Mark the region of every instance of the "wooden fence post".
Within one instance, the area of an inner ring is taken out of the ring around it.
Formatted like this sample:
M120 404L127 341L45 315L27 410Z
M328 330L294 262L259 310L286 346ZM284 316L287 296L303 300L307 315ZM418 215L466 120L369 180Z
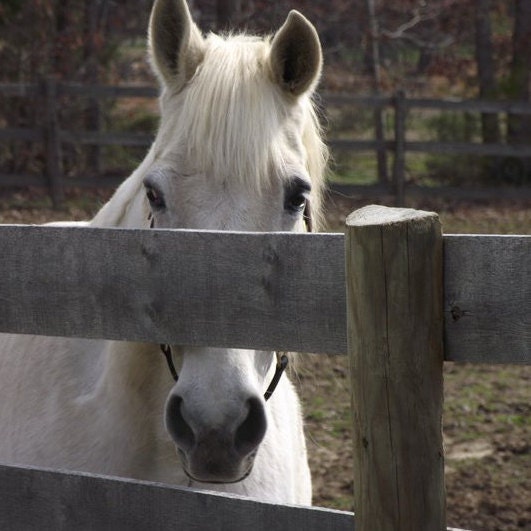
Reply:
M394 139L395 145L393 169L393 181L396 206L403 207L405 202L405 154L406 116L407 111L406 104L406 100L404 91L400 90L396 92L394 99L395 116L394 131Z
M44 82L44 96L46 113L45 118L45 128L44 128L46 148L46 171L49 189L54 208L58 207L64 199L64 190L62 181L61 160L61 147L60 134L57 113L57 83L55 79L51 78L47 78Z
M347 310L347 331L352 389L354 456L354 500L356 531L443 530L445 526L444 464L441 425L443 400L442 371L443 356L442 237L440 223L436 214L406 209L368 206L351 214L347 220L346 245Z

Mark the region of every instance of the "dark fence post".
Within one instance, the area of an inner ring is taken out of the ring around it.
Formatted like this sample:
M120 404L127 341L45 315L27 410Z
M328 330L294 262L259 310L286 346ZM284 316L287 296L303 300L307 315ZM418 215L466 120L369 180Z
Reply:
M57 81L51 77L45 79L43 85L45 105L45 118L44 131L46 158L46 174L49 190L54 208L58 208L64 199L64 189L62 180L61 147L60 135L57 112Z
M404 91L398 90L394 97L395 116L394 127L394 137L395 148L393 170L393 182L396 206L404 206L405 198L405 154L406 116L407 110L406 103L406 99Z

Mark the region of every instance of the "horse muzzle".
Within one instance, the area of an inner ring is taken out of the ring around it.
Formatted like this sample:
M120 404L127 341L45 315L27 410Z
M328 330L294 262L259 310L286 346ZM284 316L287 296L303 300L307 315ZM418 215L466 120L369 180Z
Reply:
M205 425L199 413L192 414L191 408L187 408L184 399L178 395L171 395L166 406L166 423L167 429L177 447L185 473L193 480L206 483L235 483L243 480L251 473L258 448L266 432L267 424L263 400L257 397L248 398L242 405L242 411L233 417L225 417L224 422L214 427Z
M228 463L221 460L214 459L209 453L208 457L197 455L190 456L186 454L179 448L178 451L185 474L192 480L200 483L219 484L230 484L237 483L244 480L251 474L253 467L255 454L249 455L238 463L232 462Z

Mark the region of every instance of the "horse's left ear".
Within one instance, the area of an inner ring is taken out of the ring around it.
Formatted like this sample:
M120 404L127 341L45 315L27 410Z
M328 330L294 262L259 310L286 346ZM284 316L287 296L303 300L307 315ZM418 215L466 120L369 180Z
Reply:
M320 76L322 67L322 54L320 42L314 26L299 12L291 10L286 21L273 38L270 57L270 63L275 81L287 92L293 95L298 96L314 88Z
M150 57L154 70L164 84L178 90L192 77L203 59L205 44L200 31L192 19L186 0L156 0L152 9L149 25L149 37L148 35Z

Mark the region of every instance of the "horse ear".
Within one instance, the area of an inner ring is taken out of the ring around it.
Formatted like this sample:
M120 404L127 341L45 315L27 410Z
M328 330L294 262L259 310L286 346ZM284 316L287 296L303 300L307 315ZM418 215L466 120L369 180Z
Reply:
M163 83L179 90L194 74L204 55L204 40L199 30L193 21L185 0L156 0L151 13L149 27L148 44L151 61L155 72Z
M270 58L270 62L275 81L287 92L293 95L298 96L309 90L314 88L319 78L322 67L322 54L320 42L314 26L299 12L291 10L286 21L273 38Z

